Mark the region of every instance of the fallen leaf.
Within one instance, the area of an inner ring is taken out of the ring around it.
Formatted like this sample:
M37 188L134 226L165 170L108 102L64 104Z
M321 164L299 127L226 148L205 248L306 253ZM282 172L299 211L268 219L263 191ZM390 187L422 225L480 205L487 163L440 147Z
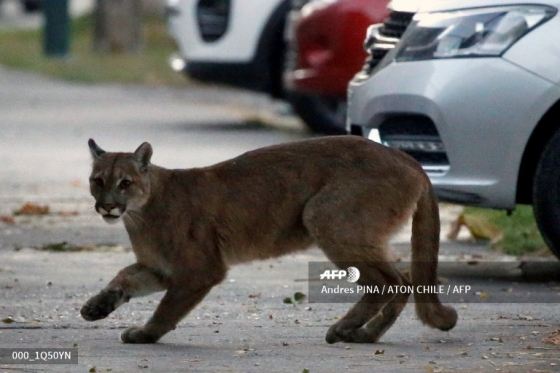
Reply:
M87 251L82 247L80 247L72 245L67 242L63 241L65 242L47 244L42 247L37 249L44 251L61 252L66 252Z
M306 295L300 292L296 292L293 297L287 297L283 299L283 303L288 304L293 304L294 306L301 303L306 299Z
M5 323L9 324L15 322L15 320L13 318L9 317L2 319L2 322Z
M306 295L300 292L296 292L294 295L294 299L297 303L301 303L302 302L306 299Z
M90 368L89 372L91 373L95 373L97 370L96 366L92 366L94 367Z
M256 293L252 294L249 294L248 298L259 298L261 297L261 293Z
M542 341L546 344L560 345L560 330L554 332L549 336L543 339Z
M474 240L487 240L494 244L502 240L504 235L502 231L496 226L484 219L479 217L467 214L461 213L458 217L452 224L450 231L447 236L449 240L456 240L460 231L463 226L466 226Z
M1 216L0 217L0 222L4 223L8 225L14 225L16 223L14 218L10 216L3 215Z
M14 215L38 216L45 215L49 214L49 207L27 202L19 209L15 211L14 210Z
M385 351L386 350L376 350L374 354L375 355L383 355Z
M310 373L309 369L303 369L302 373Z

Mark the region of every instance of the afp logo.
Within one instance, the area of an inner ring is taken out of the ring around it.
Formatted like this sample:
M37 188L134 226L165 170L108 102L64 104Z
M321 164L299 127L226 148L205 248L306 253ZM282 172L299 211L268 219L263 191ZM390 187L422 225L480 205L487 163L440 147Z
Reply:
M320 276L321 280L327 279L328 280L333 280L337 279L340 280L344 278L349 282L354 283L358 281L360 277L360 272L358 268L352 266L347 268L347 270L325 270Z

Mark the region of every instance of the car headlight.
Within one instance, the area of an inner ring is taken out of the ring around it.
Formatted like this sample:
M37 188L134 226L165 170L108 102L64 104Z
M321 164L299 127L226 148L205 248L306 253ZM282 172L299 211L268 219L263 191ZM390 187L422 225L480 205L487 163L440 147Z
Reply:
M474 57L485 57L500 56L517 41L526 34L551 18L556 14L556 8L542 5L518 5L514 6L490 7L462 10L417 14L402 38L395 51L395 61L410 61L443 58Z

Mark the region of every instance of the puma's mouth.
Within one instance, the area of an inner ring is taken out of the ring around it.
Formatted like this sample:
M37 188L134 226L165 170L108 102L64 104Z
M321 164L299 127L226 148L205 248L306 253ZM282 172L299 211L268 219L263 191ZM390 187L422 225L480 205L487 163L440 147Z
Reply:
M117 222L120 217L120 215L106 214L102 216L102 217L104 221L111 224Z

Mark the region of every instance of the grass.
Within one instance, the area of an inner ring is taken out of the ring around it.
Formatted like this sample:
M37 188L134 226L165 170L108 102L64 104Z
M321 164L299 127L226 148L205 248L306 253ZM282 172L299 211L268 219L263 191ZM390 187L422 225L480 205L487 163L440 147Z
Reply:
M509 217L504 211L471 207L465 208L464 214L472 215L484 220L498 227L504 233L504 238L493 245L494 248L511 255L520 255L529 253L544 252L549 251L538 230L532 208L532 206L518 205Z
M136 54L98 54L93 51L93 17L85 16L71 21L70 49L68 57L62 58L48 58L43 53L43 29L33 30L0 30L0 64L9 67L39 73L66 80L92 83L109 82L132 84L165 85L183 86L188 83L185 76L172 71L168 63L168 57L178 49L169 35L164 20L156 17L148 17L143 21L144 34L144 42L142 51Z

